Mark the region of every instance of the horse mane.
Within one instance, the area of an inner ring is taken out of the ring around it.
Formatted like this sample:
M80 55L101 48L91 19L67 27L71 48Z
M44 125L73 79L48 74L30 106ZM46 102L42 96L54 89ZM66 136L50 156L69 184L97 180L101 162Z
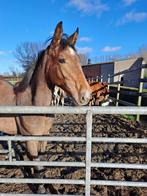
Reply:
M38 56L36 62L31 64L26 71L26 73L25 73L23 78L20 82L15 85L14 90L16 92L21 92L25 91L25 90L29 85L30 84L36 69L37 69L37 68L42 60L43 56L44 56L45 50L42 50L42 51L38 53ZM72 47L75 51L76 51L75 47L69 43L68 39L68 35L67 34L63 34L62 38L60 42L60 43L63 48L63 49L67 47L68 46ZM55 38L53 37L49 38L46 42L47 44L50 40L50 42ZM50 48L50 44L49 43L48 49Z
M26 73L24 75L23 79L14 86L14 91L17 92L21 92L25 91L25 90L31 82L33 76L36 69L40 63L44 54L45 50L42 50L42 51L38 53L38 55L37 59L35 63L30 64L26 71Z

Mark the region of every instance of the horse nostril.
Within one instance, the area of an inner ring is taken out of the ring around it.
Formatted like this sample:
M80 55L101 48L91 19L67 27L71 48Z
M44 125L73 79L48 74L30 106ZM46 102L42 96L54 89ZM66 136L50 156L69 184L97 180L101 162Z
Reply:
M85 97L86 96L82 95L81 94L80 101L81 104L85 102Z
M84 102L85 101L85 97L83 95L81 98L81 102Z
M89 96L86 92L85 94L81 96L80 100L81 104L87 104L88 103L90 99L90 94Z

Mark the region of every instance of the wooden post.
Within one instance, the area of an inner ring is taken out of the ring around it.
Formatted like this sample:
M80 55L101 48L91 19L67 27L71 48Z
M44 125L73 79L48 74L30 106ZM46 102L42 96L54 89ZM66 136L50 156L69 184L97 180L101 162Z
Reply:
M108 74L108 81L107 79L108 85L108 92L110 89L110 74Z
M141 67L140 73L139 86L138 91L139 95L138 96L137 106L140 107L141 106L142 98L143 86L144 82L141 80L144 79L144 69L145 71L144 67ZM136 120L139 121L140 120L140 116L138 113L136 116Z
M116 106L118 106L119 102L120 93L121 83L121 79L122 75L119 75L118 78L117 93L116 100Z
M103 75L101 75L100 82L103 82Z

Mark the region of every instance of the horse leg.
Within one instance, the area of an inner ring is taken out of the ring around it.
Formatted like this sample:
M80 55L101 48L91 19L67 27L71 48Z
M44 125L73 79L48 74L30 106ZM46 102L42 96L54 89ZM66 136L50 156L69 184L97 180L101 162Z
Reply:
M27 141L27 143L26 143L30 158L33 161L40 161L40 157L38 155L38 151L40 144L40 142L36 141ZM34 166L34 176L38 178L43 178L44 176L44 170L42 169L45 169L41 166ZM37 186L37 193L45 193L46 191L44 187L44 184L41 184Z

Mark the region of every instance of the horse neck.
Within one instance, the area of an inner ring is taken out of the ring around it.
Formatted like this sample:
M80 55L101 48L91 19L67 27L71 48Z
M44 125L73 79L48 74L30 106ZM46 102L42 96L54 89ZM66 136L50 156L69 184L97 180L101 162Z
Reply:
M46 80L45 73L45 66L40 66L42 65L38 66L36 73L35 73L30 86L31 86L32 100L32 104L38 106L44 106L51 105L52 97L52 88L51 84L49 88L49 85Z

